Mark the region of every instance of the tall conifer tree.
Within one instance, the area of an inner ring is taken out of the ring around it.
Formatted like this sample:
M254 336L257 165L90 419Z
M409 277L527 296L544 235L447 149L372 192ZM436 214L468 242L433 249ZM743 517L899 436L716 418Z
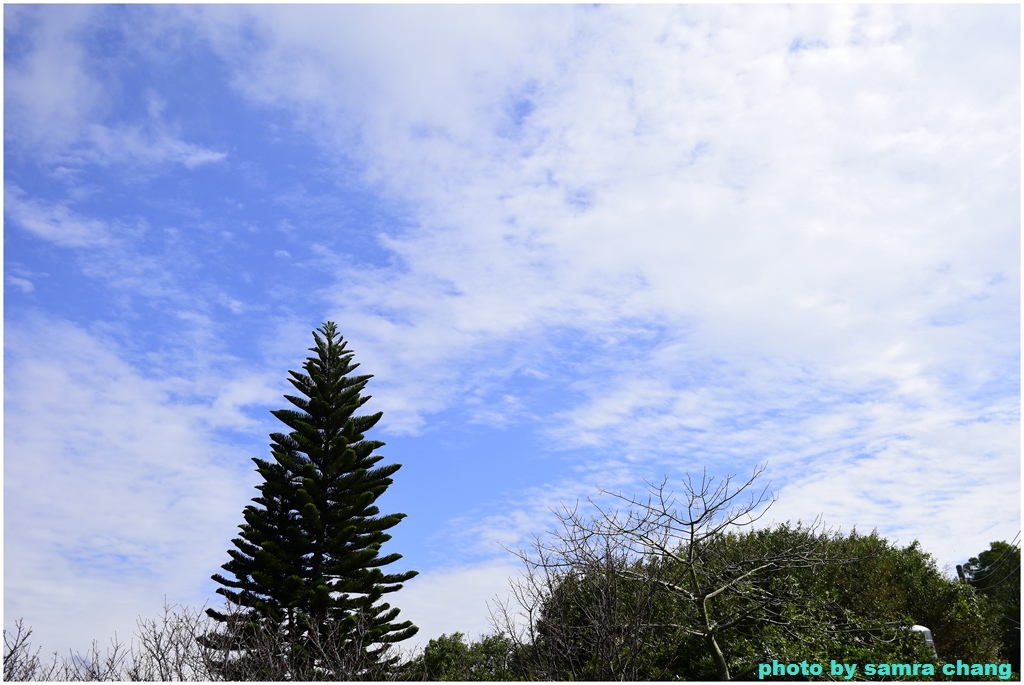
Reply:
M364 439L364 433L377 423L382 413L361 417L355 414L370 397L361 395L370 375L350 375L358 366L332 321L313 332L315 345L302 373L291 371L289 380L300 394L284 396L294 407L272 412L291 432L271 434L271 460L253 459L264 482L257 487L261 494L243 512L245 522L223 569L229 574L212 576L222 586L216 591L229 600L229 612L208 610L209 615L225 624L224 630L204 641L227 652L220 668L231 679L271 678L276 679L350 679L376 676L394 661L387 656L391 645L412 636L418 630L410 621L396 622L399 610L380 600L384 595L398 590L417 572L387 574L381 569L401 558L399 554L381 555L381 546L392 537L385 532L400 522L406 514L381 514L375 502L391 483L399 464L377 465L384 458L375 452L383 442Z

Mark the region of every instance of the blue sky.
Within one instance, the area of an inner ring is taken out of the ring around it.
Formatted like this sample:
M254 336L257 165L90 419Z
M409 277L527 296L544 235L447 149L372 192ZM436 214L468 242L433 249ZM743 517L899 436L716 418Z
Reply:
M4 5L4 626L23 616L44 649L85 649L91 640L130 635L136 616L155 616L164 601L197 605L215 598L213 581L257 482L251 457L266 457L289 370L301 367L315 326L336 320L366 374L386 459L403 464L381 506L408 514L389 546L420 574L394 600L427 638L458 630L473 636L488 630L488 603L519 569L507 551L552 526L551 508L609 489L640 494L645 479L677 481L688 471L743 475L763 461L778 499L771 520L812 519L920 543L944 565L959 563L1020 529L1020 9L1016 6L50 6Z

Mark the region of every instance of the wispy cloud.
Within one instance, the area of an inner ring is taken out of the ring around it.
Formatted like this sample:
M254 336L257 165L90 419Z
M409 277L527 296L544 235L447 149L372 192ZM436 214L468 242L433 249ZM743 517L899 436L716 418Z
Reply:
M66 618L59 626L45 623L37 627L40 644L87 648L90 639L130 630L137 615L158 610L163 596L152 594L152 587L161 587L171 601L200 602L206 597L205 569L216 569L237 515L250 495L245 455L211 430L207 406L175 402L161 385L144 377L113 353L109 342L63 321L38 317L26 322L8 322L5 331L5 507L18 515L5 517L5 614L29 617L55 612ZM120 597L114 606L95 607L95 597ZM101 624L108 634L89 634ZM182 575L182 567L204 571Z
M114 123L115 102L122 88L107 65L92 61L86 47L101 20L104 9L81 6L64 14L58 21L47 15L45 20L30 7L4 8L9 35L16 35L18 44L30 43L32 48L19 50L17 59L5 60L5 106L7 113L8 140L16 154L41 155L51 162L56 173L81 175L83 165L96 164L105 167L122 167L122 172L178 165L190 168L224 160L226 153L181 140L174 133L173 126L164 120L158 96L150 90L144 97L148 116L142 124Z
M5 33L20 45L30 43L31 49L23 50L21 59L5 59L5 140L50 148L66 145L75 139L86 120L101 113L104 103L102 85L85 70L86 49L77 38L81 30L95 14L96 8L85 6L71 8L59 18L42 17L29 7L5 7Z
M973 101L976 60L941 53L908 27L934 28L934 13L911 8L826 13L820 8L754 10L740 14L671 8L572 10L571 16L595 34L564 32L539 55L525 53L533 34L510 32L511 59L523 84L533 83L521 140L482 134L497 116L489 106L514 94L466 90L491 64L472 60L474 44L458 48L443 14L424 9L423 53L444 61L430 81L433 95L391 114L377 139L369 127L362 132L361 145L386 184L416 203L420 225L412 232L383 238L401 267L343 277L337 305L385 361L384 383L423 377L397 369L437 370L472 357L475 351L569 327L597 336L630 317L656 321L693 345L686 351L741 364L774 358L869 387L881 378L922 384L929 364L945 366L969 355L959 340L998 320L1018 298L1015 216L996 216L989 207L1013 204L1017 131L1013 96L992 91ZM244 89L262 101L316 112L320 129L340 132L352 107L358 121L376 121L373 99L393 100L372 90L353 101L344 87L307 88L301 84L351 82L336 40L320 40L313 13L289 13L279 25L272 10L253 12L263 48L247 55ZM384 87L401 88L420 62L394 56L369 61ZM430 131L425 112L438 121L452 117L471 144ZM735 32L752 21L765 25L756 42ZM939 329L928 322L956 319L956 311L973 325ZM428 413L440 407L409 387L409 396ZM388 40L399 40L404 24L389 25ZM796 37L815 49L790 51ZM996 356L1012 359L1013 341ZM509 86L503 71L493 81Z
M608 8L575 16L601 30L523 59L532 88L519 139L474 135L472 146L424 126L415 117L388 122L389 142L364 131L363 143L385 181L418 203L421 227L384 243L401 259L401 268L344 280L337 304L377 356L398 428L423 425L416 418L455 404L479 382L471 364L492 364L499 349L510 366L541 368L559 336L595 341L633 327L618 343L589 349L593 362L559 376L578 400L541 423L561 446L588 446L602 455L622 451L670 473L710 462L729 472L769 458L794 501L788 510L806 518L816 515L799 474L811 463L822 463L826 492L855 492L821 510L923 536L944 559L967 553L941 534L945 526L985 528L963 520L978 489L1017 484L1019 318L1019 138L1016 91L978 87L989 78L991 53L975 57L928 34L939 29L931 10L881 8L824 16L820 8L759 9L739 15L705 10ZM449 80L434 85L449 98L478 119L456 129L478 131L488 126L492 91L471 106ZM964 459L964 450L981 421L992 431L988 458ZM281 64L291 33L280 32L274 55L279 72L316 69L317 60ZM387 166L396 131L406 131L400 165ZM1015 37L1001 32L1007 69L1013 70ZM1015 496L1007 491L1001 526L1013 527ZM541 67L562 57L571 43L575 58L559 71ZM331 116L329 90L306 96ZM265 99L288 92L256 78ZM762 22L756 41L736 28ZM849 461L857 462L857 488L846 485L850 476ZM789 51L796 35L814 48ZM436 184L440 164L454 186Z
M136 127L113 128L97 125L90 128L86 135L84 149L81 154L86 160L104 166L128 165L159 166L170 164L180 164L190 169L206 164L222 161L226 158L226 153L208 149L179 140L165 131L149 131Z
M48 203L29 198L23 190L17 186L5 185L4 201L5 211L19 227L29 231L37 236L62 247L80 248L89 247L101 247L111 244L112 240L108 226L102 221L81 216L62 203Z
M34 291L35 287L32 281L26 278L21 277L8 274L5 274L5 282L19 289L25 293L30 293Z

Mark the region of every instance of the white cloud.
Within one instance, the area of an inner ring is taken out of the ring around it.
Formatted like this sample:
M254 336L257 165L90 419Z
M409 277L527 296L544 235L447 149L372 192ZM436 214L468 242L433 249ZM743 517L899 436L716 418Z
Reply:
M401 607L400 619L413 621L419 628L418 634L407 643L402 643L405 650L425 647L428 641L443 634L461 633L471 640L492 632L489 616L489 607L493 607L495 598L505 599L509 588L508 579L518 574L521 570L510 556L506 559L491 560L472 565L444 567L422 573L407 583L395 600L395 605Z
M34 284L28 279L7 274L4 281L16 287L24 293L32 293L35 289Z
M200 262L192 253L193 247L175 238L176 228L165 226L151 227L143 218L125 216L103 219L78 209L75 201L51 201L30 196L18 186L5 185L4 208L9 227L23 230L53 245L74 250L77 266L85 276L105 285L112 295L110 302L127 309L131 301L161 302L162 311L184 323L170 339L190 338L190 346L202 339L203 345L193 346L184 353L192 362L213 352L204 345L212 342L212 331L224 325L209 315L223 306L236 315L256 306L231 296L221 285L201 276ZM32 283L21 272L8 275L8 280L19 287Z
M207 407L176 403L162 384L146 379L112 352L109 344L64 321L37 318L28 322L5 322L5 508L19 515L5 517L5 615L9 621L21 616L35 631L33 643L44 648L85 649L93 637L102 643L116 631L124 637L134 628L136 616L156 616L163 600L201 604L206 596L206 578L222 563L240 511L250 496L247 456L225 442L206 426Z
M964 417L911 417L910 425L899 425L900 434L879 435L868 431L869 454L845 449L828 460L819 460L788 472L784 463L777 471L787 483L780 491L780 499L772 513L776 520L801 518L806 521L821 512L827 523L849 529L854 525L864 533L876 528L884 535L905 545L920 539L923 549L933 554L942 566L953 566L985 549L990 541L1013 538L1020 526L1020 462L1009 456L1019 452L1019 409L1015 406L996 407L990 420Z
M325 141L355 142L372 178L414 208L420 225L381 240L400 260L396 266L342 278L336 306L378 377L377 394L394 429L420 430L424 416L459 403L481 379L475 369L515 349L502 367L542 367L557 332L593 342L629 327L662 331L660 340L637 352L626 340L593 353L601 375L577 386L583 400L548 422L565 445L607 446L673 459L753 459L779 453L782 468L818 460L843 464L867 448L859 482L888 482L887 470L934 484L934 498L926 485L901 489L887 504L849 505L842 511L910 530L923 512L945 525L958 516L963 533L977 542L983 523L964 523L972 488L950 498L948 516L933 516L941 491L972 471L952 448L931 443L935 431L962 437L968 424L1005 405L998 423L969 433L992 453L976 487L1015 486L1016 447L1003 435L1020 421L1012 398L993 385L1017 369L1019 292L1019 46L1010 9L739 7L554 9L543 35L520 23L545 9L504 9L473 16L472 36L446 13L422 9L401 16L361 8L361 43L336 39L337 24L348 10L252 13L259 39L239 70L239 87L256 100L293 110ZM949 37L962 19L981 40L970 48ZM530 113L513 125L507 106L520 98ZM492 39L499 41L494 60L476 50ZM929 472L920 461L926 452L938 463Z
M182 141L160 128L135 126L117 127L94 125L89 127L84 137L87 143L81 157L102 166L142 165L148 167L180 164L190 169L207 164L223 161L227 153L208 149Z
M5 7L5 38L20 45L25 41L32 46L18 59L4 60L4 82L7 133L18 132L16 139L26 138L33 145L52 148L67 144L75 139L83 122L94 116L100 116L104 109L103 85L85 69L85 51L77 38L95 14L96 8L82 5L68 8L65 12L54 13L44 20L29 7Z
M104 222L82 216L73 211L65 204L48 203L30 198L22 189L16 186L5 185L4 202L5 214L9 214L16 224L39 237L61 246L75 248L104 246L112 243L111 232Z
M48 162L56 175L72 179L84 164L93 163L108 167L130 166L155 167L182 165L190 169L226 159L225 153L180 140L163 117L159 96L151 91L145 95L149 119L135 123L108 123L122 88L109 65L93 63L85 46L105 9L79 6L57 13L51 8L5 8L7 42L13 58L5 61L6 139L15 151Z
M570 13L594 35L574 40L572 31L554 27L555 47L513 30L527 14L502 15L501 60L473 59L497 22L477 19L469 46L461 44L460 22L446 22L448 14L407 15L382 36L371 27L392 17L365 9L362 44L336 39L332 13L256 11L263 50L246 54L245 91L316 117L320 126L347 131L342 113L364 123L362 149L385 185L416 203L423 225L414 233L384 239L405 269L360 275L356 292L347 287L338 303L356 316L382 317L414 327L418 346L387 350L389 358L414 353L424 364L459 357L489 340L517 338L546 325L568 325L599 329L627 315L693 322L706 343L735 354L766 351L834 364L836 351L856 357L903 342L906 326L954 303L934 291L951 285L967 297L985 294L993 277L1017 278L1012 223L989 210L1015 196L1012 151L1017 134L1012 99L990 92L988 100L973 103L944 88L951 78L927 61L933 12L913 9L829 13L822 9L751 8L720 14L709 9L610 8ZM523 140L513 143L492 133L496 104L509 95L509 84L536 83ZM386 47L406 39L405 22L428 27L418 33L429 45L403 53ZM400 339L382 320L374 343ZM410 104L380 118L379 102ZM823 46L791 54L795 38ZM423 134L446 120L455 134ZM968 83L972 62L960 66L958 84ZM586 211L574 206L571 197L589 197ZM760 22L755 41L742 30ZM505 87L473 89L481 81Z

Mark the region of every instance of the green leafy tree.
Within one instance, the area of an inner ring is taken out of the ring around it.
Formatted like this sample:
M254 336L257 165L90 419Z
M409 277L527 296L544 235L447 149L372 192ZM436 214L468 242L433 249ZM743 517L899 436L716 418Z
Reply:
M759 666L773 661L830 665L830 660L853 664L935 664L935 656L911 627L918 623L932 629L941 662L991 663L997 659L997 626L984 598L967 585L946 577L917 542L902 548L873 533L841 535L816 523L745 528L763 514L760 504L771 501L764 490L749 491L760 470L736 487L726 480L686 480L680 498L656 487L646 499L615 497L626 505L625 512L597 508L598 515L588 518L574 508L561 511L561 528L536 541L531 552L518 551L527 572L512 585L513 601L498 607L494 623L516 641L533 677L548 680L697 680L762 678ZM900 679L942 679L937 671Z
M399 464L381 465L380 443L363 437L380 419L381 413L361 417L357 412L370 398L362 394L370 375L354 375L353 355L331 321L313 333L315 345L301 372L291 371L289 380L299 394L284 396L293 407L272 412L291 431L272 434L271 460L253 458L263 482L258 487L260 494L243 512L245 521L223 568L228 573L213 575L228 603L228 611L207 610L210 616L223 624L223 631L205 637L206 643L224 650L221 673L232 679L348 679L378 676L397 661L392 646L418 631L409 621L397 622L398 609L381 600L398 589L417 572L385 573L382 569L401 558L399 554L381 554L381 547L392 537L386 532L404 518L405 514L382 514L375 503L391 483Z
M543 599L534 628L531 655L544 679L712 680L722 678L718 653L727 659L729 679L759 679L758 665L776 660L785 663L805 661L828 664L830 659L853 663L923 663L934 659L918 636L906 630L919 621L874 600L906 579L881 576L885 583L870 583L872 555L889 550L888 543L874 535L868 537L883 547L860 545L862 536L847 537L812 526L781 524L769 528L729 533L701 541L699 575L723 588L732 579L739 579L706 610L683 592L695 569L685 562L692 557L682 545L671 559L652 552L617 568L615 573L575 558ZM717 652L709 644L706 633L708 614L715 620ZM860 614L865 605L880 608L880 612ZM936 571L933 580L947 584Z
M730 533L754 525L774 501L767 489L754 486L764 467L758 467L748 480L685 477L679 497L660 486L651 485L646 499L605 492L623 511L593 505L598 514L587 518L575 508L559 514L561 529L534 544L533 553L518 552L528 572L513 588L514 600L521 608L518 619L506 605L499 609L498 625L514 636L514 625L526 622L532 632L524 636L535 648L534 655L546 678L636 679L676 677L678 667L687 669L686 677L730 680L732 661L724 641L743 624L754 620L787 621L783 611L792 604L791 588L776 580L797 569L827 565L816 526L796 528L793 535L771 547L729 545ZM659 636L672 636L673 646L662 643ZM656 656L648 651L650 644L658 644ZM553 671L561 663L569 672ZM690 645L698 645L699 660Z
M969 584L988 599L998 616L1001 636L1000 656L1012 665L1015 672L1019 673L1021 665L1021 585L1021 558L1019 546L1003 541L989 543L990 547L964 565L964 571Z
M935 657L909 629L914 624L926 625L934 634L939 660L945 662L987 663L995 660L997 642L993 620L973 590L941 573L930 555L916 541L902 548L873 532L865 536L855 530L846 536L832 536L827 545L829 557L845 561L814 570L797 572L791 579L800 589L803 608L822 629L816 630L801 629L802 639L783 641L774 655L763 655L782 660L801 654L826 663L831 659L849 663L935 663ZM938 673L933 677L921 677L930 680L943 677Z
M458 632L451 635L444 635L429 641L422 653L405 665L403 680L451 681L502 681L531 679L521 667L521 662L515 644L504 634L487 635L474 642L467 643L463 634Z

